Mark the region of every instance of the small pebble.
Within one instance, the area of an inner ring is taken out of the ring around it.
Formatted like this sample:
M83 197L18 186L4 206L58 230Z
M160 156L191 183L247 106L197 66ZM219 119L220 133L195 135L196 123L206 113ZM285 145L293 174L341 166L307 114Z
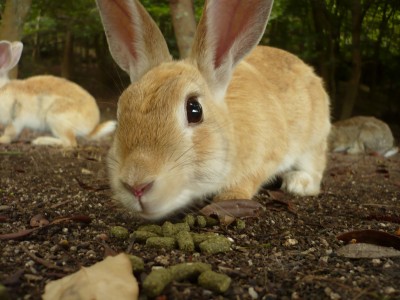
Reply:
M384 289L384 293L387 294L394 294L396 291L396 289L390 286L389 287L385 287Z
M251 298L254 299L258 299L258 294L253 287L250 287L248 291Z
M298 244L298 241L295 239L290 238L286 240L283 245L286 247L288 247L293 246Z
M69 243L68 240L64 239L63 239L59 241L58 245L64 248L68 248L69 247Z

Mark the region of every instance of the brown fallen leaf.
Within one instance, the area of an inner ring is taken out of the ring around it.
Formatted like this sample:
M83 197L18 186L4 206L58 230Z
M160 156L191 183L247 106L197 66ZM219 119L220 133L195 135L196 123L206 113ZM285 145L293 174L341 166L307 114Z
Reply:
M256 201L252 200L227 200L223 201L215 202L204 207L200 211L203 215L211 217L212 216L217 216L220 220L226 216L235 218L246 217L255 217L259 215L259 212L264 208L261 204Z
M30 221L30 226L33 227L40 227L45 226L49 224L49 222L42 214L38 214L34 216L33 216Z
M47 226L42 226L44 227L37 227L29 229L26 229L11 233L5 234L0 234L0 240L12 240L21 238L29 235L33 232L41 229Z
M74 178L82 189L94 191L101 191L110 189L110 186L107 184L103 184L96 187L92 186L89 185L80 180L80 179L76 177Z
M399 250L388 247L365 243L356 243L354 244L349 244L339 248L336 252L337 255L349 258L373 258L394 257L400 257L400 252Z
M0 240L4 240L17 239L27 236L34 232L53 225L69 221L77 222L82 223L90 223L91 221L90 217L83 215L74 215L76 216L64 217L58 218L47 224L40 227L36 227L28 229L24 229L13 233L4 234L0 234Z
M400 251L400 237L398 236L381 231L375 230L360 230L358 231L353 231L344 233L337 236L337 239L343 241L346 243L350 242L355 239L357 243L367 243L387 247L392 247Z
M104 260L95 264L90 267L83 267L77 272L58 280L50 282L45 286L45 292L43 295L43 300L64 300L69 299L92 300L114 299L125 300L137 300L139 292L138 284L132 272L132 266L130 260L126 254L122 253L116 256L104 258Z

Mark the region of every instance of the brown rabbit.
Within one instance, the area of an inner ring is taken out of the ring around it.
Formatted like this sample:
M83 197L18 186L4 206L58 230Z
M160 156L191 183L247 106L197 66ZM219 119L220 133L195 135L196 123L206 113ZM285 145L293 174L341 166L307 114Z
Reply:
M77 145L76 136L83 136L94 140L115 131L116 121L109 121L99 124L100 112L95 100L88 92L78 85L65 79L53 76L44 75L31 77L24 80L8 80L8 72L19 62L23 46L21 42L0 41L0 124L6 124L5 132L0 137L0 144L7 144L16 139L25 127L37 130L50 130L54 136L40 136L31 143L38 145L59 145L67 147L73 147Z
M213 0L207 1L197 31L191 54L187 60L172 61L165 41L156 25L138 0L97 0L111 52L115 60L130 76L132 83L120 97L117 115L118 123L108 162L112 189L117 199L143 217L153 219L164 217L194 200L210 195L215 195L214 200L249 199L258 191L261 185L277 176L282 176L284 189L297 195L315 195L319 193L321 180L326 162L327 139L330 129L329 100L320 78L315 75L312 69L295 56L284 51L268 47L255 47L263 35L273 0Z
M364 153L371 154L378 154L387 157L394 155L398 152L398 148L394 146L394 138L388 125L384 122L374 117L364 116L358 116L339 121L334 123L329 138L329 147L331 151L338 152L346 152L352 154Z

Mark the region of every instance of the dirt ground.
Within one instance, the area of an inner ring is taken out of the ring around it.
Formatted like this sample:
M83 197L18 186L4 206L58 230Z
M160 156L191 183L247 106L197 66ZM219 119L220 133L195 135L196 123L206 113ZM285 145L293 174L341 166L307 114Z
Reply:
M30 221L35 215L42 214L49 222L60 217L82 216L81 221L92 219L90 223L68 221L53 225L16 239L0 240L0 282L9 289L10 299L40 299L45 285L48 281L60 278L83 266L89 266L101 260L112 250L116 252L127 252L142 257L145 263L145 272L136 275L140 283L153 266L168 266L185 261L200 261L212 264L214 270L229 275L233 281L228 291L220 295L206 290L191 282L172 282L157 299L400 299L400 257L365 258L353 259L340 256L336 252L344 244L336 238L339 234L355 230L373 229L394 233L399 229L400 203L400 153L388 159L372 156L358 156L331 154L323 183L322 193L317 197L297 197L264 190L256 199L266 207L259 217L245 219L246 227L240 231L231 226L218 226L204 229L217 232L233 240L232 251L214 255L150 249L129 239L119 240L109 235L111 226L120 225L132 232L143 222L113 202L111 192L108 187L105 159L110 138L98 143L81 142L77 149L70 151L47 147L35 147L28 143L33 134L26 131L19 141L9 145L0 145L0 234L12 233L31 228Z

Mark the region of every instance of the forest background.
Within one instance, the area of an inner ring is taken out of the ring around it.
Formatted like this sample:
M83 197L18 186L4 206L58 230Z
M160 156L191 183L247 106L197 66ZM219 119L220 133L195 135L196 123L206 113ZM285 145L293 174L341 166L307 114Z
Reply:
M297 55L314 67L317 73L323 78L332 102L332 114L334 120L346 118L354 115L373 115L383 119L393 125L400 126L400 0L275 0L271 17L261 43L287 50ZM114 64L110 55L104 33L94 0L57 1L53 0L0 0L0 40L23 40L24 49L18 73L16 69L11 76L22 78L42 74L52 74L71 79L84 87L97 98L116 102L118 95L129 82L128 76ZM141 0L159 26L166 39L172 54L175 58L187 56L204 0Z

